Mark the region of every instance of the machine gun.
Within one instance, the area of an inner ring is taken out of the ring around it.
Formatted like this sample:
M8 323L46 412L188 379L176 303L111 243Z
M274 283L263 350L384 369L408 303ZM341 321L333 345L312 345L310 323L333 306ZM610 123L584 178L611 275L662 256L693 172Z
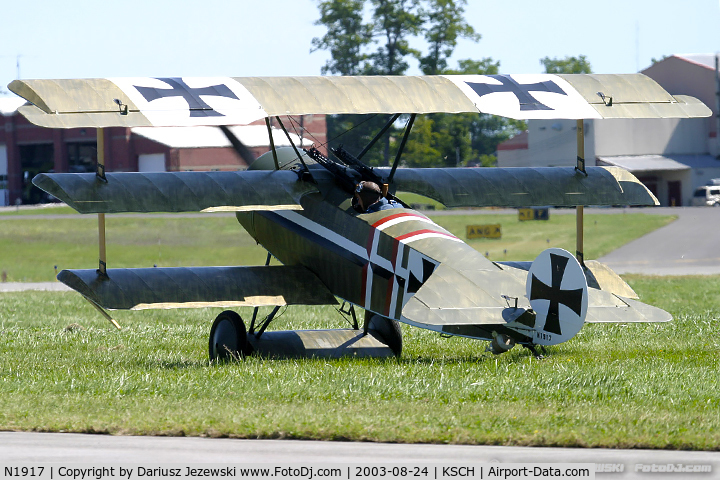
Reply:
M406 203L388 192L388 185L381 176L376 173L373 168L366 165L341 147L330 150L343 163L340 163L325 156L313 147L305 151L309 157L324 167L334 175L337 184L342 188L349 193L354 193L357 185L360 181L368 181L376 183L381 189L382 195L389 200L393 200L399 203L406 208L410 208Z
M356 186L362 179L358 172L354 169L343 164L341 164L327 157L317 150L317 149L313 147L309 149L304 150L310 158L328 170L335 178L336 183L345 191L352 194L355 190Z
M387 196L387 182L379 175L375 172L373 168L366 165L354 156L345 150L342 145L337 148L332 148L331 151L338 159L355 170L361 175L363 181L371 181L382 187L383 195Z

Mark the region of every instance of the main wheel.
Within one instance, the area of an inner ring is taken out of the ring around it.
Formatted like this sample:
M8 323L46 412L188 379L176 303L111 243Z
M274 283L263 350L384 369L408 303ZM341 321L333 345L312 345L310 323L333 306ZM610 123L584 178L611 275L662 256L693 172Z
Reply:
M220 360L240 359L249 353L249 346L247 340L247 334L245 325L240 315L233 311L227 310L219 314L216 318L210 330L209 343L209 357L211 361Z
M390 348L396 357L400 356L402 352L402 332L398 321L375 314L366 311L366 315L371 315L369 323L369 332L379 340Z

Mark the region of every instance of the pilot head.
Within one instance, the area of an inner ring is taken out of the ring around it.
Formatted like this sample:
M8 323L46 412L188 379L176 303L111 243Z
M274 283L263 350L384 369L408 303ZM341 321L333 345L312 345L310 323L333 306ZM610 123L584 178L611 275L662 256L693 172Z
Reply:
M369 181L361 181L356 187L352 203L355 210L361 213L365 212L369 207L380 199L382 195L380 187L376 183Z

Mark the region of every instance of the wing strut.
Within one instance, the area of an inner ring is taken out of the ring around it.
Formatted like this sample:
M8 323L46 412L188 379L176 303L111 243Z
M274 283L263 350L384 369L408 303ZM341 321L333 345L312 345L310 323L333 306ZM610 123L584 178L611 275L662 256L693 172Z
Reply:
M276 118L280 126L298 158L303 166L305 171L309 173L309 170L303 158L303 156L298 149L291 138L286 128L278 115L274 118Z
M106 256L105 215L104 213L98 213L98 230L99 252L99 264L98 273L103 276L107 276ZM105 160L104 155L105 151L104 132L104 128L96 128L97 142L97 153L96 180L107 183L107 179L105 175Z
M387 183L390 184L391 183L397 168L403 151L409 136L411 130L415 120L416 114L412 113L410 117L406 126L405 132L397 153L390 173L388 177Z
M581 266L585 268L583 251L584 247L584 206L579 204L576 208L576 257ZM577 172L584 174L586 176L588 175L585 168L584 119L578 119L577 122L576 134L577 140L577 163L575 168Z
M275 166L275 170L279 170L279 165L275 146L269 117L266 117L265 120L268 132L270 145L273 156Z
M394 123L401 114L397 113L398 114L394 114L386 124L378 133L368 144L356 157L360 161L362 158L387 131Z
M253 312L253 314L250 326L249 325L248 333L253 334L255 330L255 325L257 317L258 312L260 307L259 306L255 306ZM272 256L270 252L268 251L265 264L266 267L269 266Z

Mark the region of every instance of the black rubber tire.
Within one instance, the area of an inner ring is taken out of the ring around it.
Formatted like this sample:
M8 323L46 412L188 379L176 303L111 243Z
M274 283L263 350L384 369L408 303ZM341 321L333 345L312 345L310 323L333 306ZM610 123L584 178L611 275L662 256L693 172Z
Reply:
M233 311L227 310L219 314L216 318L211 328L209 338L209 357L211 362L216 361L239 360L250 353L250 349L247 340L247 333L245 325L240 315Z
M400 357L402 352L402 334L399 322L395 320L376 314L367 311L366 314L371 316L368 329L370 334L389 347L396 357Z

